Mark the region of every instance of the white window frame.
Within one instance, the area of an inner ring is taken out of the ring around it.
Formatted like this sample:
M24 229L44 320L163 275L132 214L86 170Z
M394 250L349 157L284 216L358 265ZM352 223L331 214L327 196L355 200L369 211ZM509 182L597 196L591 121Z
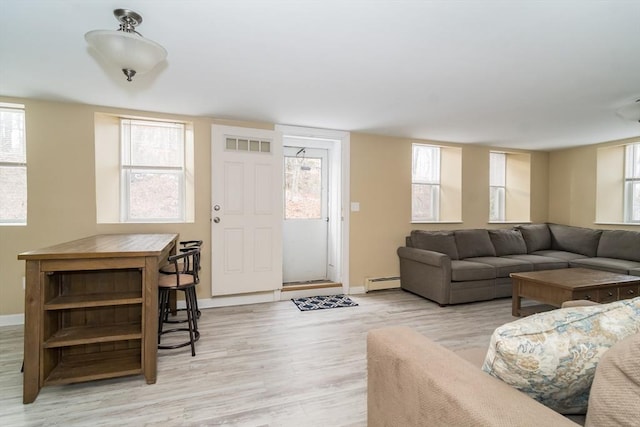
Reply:
M431 145L414 143L412 145L412 195L411 222L438 222L440 217L440 201L441 179L441 151L440 147ZM417 204L416 187L431 187L431 201L432 211L429 215L423 216L418 214L416 207ZM430 165L434 170L429 173L426 171L420 171L418 150L426 150L432 150L432 164ZM431 175L425 178L424 175Z
M632 190L640 191L640 165L636 164L635 163L634 159L640 159L640 142L638 143L630 144L625 146L624 184L624 223L640 224L640 215L635 217L634 216L634 212L640 210L639 202L633 199L634 191Z
M166 222L185 222L186 205L185 200L186 189L185 176L186 167L185 163L186 155L186 127L184 123L155 120L120 118L120 126L121 142L120 147L121 151L120 160L120 173L121 199L120 203L121 209L121 222L147 223ZM178 190L179 212L177 216L172 218L132 218L131 214L130 197L130 190L131 174L140 173L174 174L178 176ZM182 133L182 148L180 153L181 157L178 166L166 166L135 164L131 162L131 153L132 145L130 135L126 128L137 124L146 125L160 125L168 127L177 127L181 129Z
M506 219L506 190L507 186L506 179L507 172L506 167L507 155L503 152L498 152L490 151L490 167L489 171L490 179L489 185L490 189L489 212L489 221L496 222L504 222Z
M22 112L22 134L19 143L20 143L24 161L0 161L0 167L5 168L16 168L23 169L26 177L27 171L26 135L26 121L25 106L21 104L0 103L0 111L5 111L14 113L18 112ZM27 208L28 192L25 188L24 201L23 199L25 205L23 218L5 218L0 215L0 226L13 225L27 225ZM0 184L0 190L4 194L6 190Z

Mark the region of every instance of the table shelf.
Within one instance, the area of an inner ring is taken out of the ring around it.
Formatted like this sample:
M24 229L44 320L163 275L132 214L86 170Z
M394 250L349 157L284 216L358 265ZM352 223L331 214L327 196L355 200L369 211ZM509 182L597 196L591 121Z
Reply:
M53 348L80 345L137 339L141 339L142 335L141 323L127 323L125 324L120 324L96 326L79 326L64 328L57 331L48 339L43 344L43 348Z
M85 354L68 356L58 363L45 380L45 385L57 385L111 378L129 375L137 375L142 373L142 368L140 354L140 349L130 349L117 351Z
M138 304L142 303L142 296L140 291L134 291L132 292L106 293L102 293L86 295L59 295L44 304L44 310L57 310L94 307Z

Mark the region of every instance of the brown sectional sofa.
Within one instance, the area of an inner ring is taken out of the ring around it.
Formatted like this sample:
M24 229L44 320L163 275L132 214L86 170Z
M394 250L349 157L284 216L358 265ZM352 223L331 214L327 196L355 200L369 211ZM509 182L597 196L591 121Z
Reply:
M398 248L400 264L401 288L444 305L478 301L511 296L511 273L574 267L582 267L640 276L640 232L621 230L603 230L548 223L517 226L511 229L472 229L448 231L434 231L414 230L406 239L406 246Z

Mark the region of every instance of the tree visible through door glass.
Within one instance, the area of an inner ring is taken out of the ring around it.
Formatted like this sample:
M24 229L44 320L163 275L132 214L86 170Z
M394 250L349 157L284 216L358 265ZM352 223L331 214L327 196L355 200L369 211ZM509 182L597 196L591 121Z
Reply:
M319 219L322 215L322 160L318 158L285 157L285 219Z

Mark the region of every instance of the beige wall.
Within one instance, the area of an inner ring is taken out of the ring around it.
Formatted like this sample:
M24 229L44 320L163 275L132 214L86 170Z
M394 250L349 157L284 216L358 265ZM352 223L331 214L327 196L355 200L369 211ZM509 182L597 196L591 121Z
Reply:
M199 117L171 115L175 119L193 122L195 138L195 222L186 224L96 224L94 157L94 116L97 112L169 119L169 115L75 104L0 97L0 101L26 104L28 152L28 225L23 227L0 226L0 315L23 313L24 295L22 284L25 262L17 260L17 253L99 233L146 232L178 232L182 239L210 239L210 151L211 123L253 127L273 128L273 124L221 121ZM447 144L462 149L462 222L446 224L411 224L411 142L431 142L353 133L351 137L351 200L360 203L360 212L350 212L350 286L362 286L365 277L399 275L396 248L404 243L404 238L413 228L430 229L481 228L506 226L487 223L488 211L488 160L491 147L483 146ZM553 152L528 152L531 156L531 222L551 221L575 225L593 226L595 211L595 162L597 145L575 149ZM202 274L202 285L198 290L200 298L210 298L210 270L205 262ZM204 245L203 258L210 259L210 245Z
M638 226L615 224L596 224L597 187L598 150L604 147L608 147L639 141L640 137L625 140L615 141L551 152L549 156L549 181L554 184L549 187L549 208L548 221L552 222L592 228L639 230Z
M488 224L489 204L489 154L491 146L458 145L462 150L462 223L411 224L411 143L416 142L438 144L442 143L353 133L351 137L351 201L360 203L360 211L350 213L350 286L362 286L366 277L390 277L399 275L399 264L396 251L412 229L502 228L510 225ZM531 222L546 222L548 189L548 152L528 152L531 156Z

